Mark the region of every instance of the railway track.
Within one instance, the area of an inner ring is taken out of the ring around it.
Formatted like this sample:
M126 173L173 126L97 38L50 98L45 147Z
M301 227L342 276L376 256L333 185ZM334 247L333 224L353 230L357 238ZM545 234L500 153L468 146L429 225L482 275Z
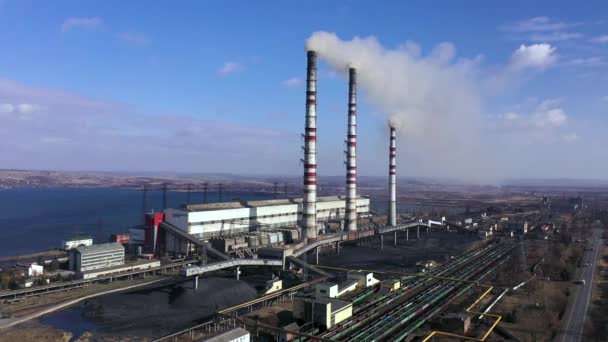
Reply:
M360 304L354 308L354 318L322 335L321 337L336 340L352 341L350 340L373 341L388 335L394 330L432 308L436 302L448 295L456 289L464 286L462 282L455 282L447 277L469 280L474 278L493 264L493 261L499 258L513 248L514 244L491 244L464 254L453 260L429 272L423 277L418 277L402 284L401 289Z
M409 308L401 308L385 318L372 330L367 334L355 336L355 340L364 341L379 341L384 340L396 333L398 329L402 330L403 325L410 322L418 317L423 316L428 312L432 313L429 318L440 311L443 305L457 298L459 295L451 295L457 291L461 294L475 284L458 282L442 281L438 288L424 292L425 300L420 300ZM494 252L471 265L469 265L458 274L458 278L468 280L479 280L493 270L494 266L498 263L497 258L503 255L512 248L509 246L504 246L500 251ZM423 321L420 325L416 325L416 329L422 325Z

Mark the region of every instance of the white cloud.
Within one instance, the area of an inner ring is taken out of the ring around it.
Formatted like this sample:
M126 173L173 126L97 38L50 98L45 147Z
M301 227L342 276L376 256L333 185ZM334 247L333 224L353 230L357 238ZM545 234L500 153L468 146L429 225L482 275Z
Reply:
M559 21L555 19L544 16L540 16L512 23L499 27L502 31L510 33L512 39L524 40L534 42L544 42L542 43L570 40L582 38L583 34L576 32L572 32L565 30L580 25L577 23L568 23Z
M72 141L71 140L71 139L63 137L60 137L50 136L48 137L43 137L39 140L43 143L46 144L66 144Z
M456 53L456 49L453 43L449 42L442 42L433 49L429 58L438 64L446 64L450 63L453 59Z
M5 113L9 113L13 112L15 108L12 104L4 103L5 104L0 104L0 112Z
M581 38L583 35L579 33L575 32L552 32L550 33L535 33L531 35L529 39L533 42L552 42L569 40Z
M560 98L552 98L544 100L537 106L537 110L544 111L553 108L560 105L561 104L563 100Z
M40 107L36 105L26 103L14 104L6 103L2 103L4 104L0 104L0 112L5 113L31 114L32 113L38 110L39 110Z
M539 32L556 31L561 30L572 27L578 25L558 21L554 19L544 16L540 16L527 19L522 21L516 22L510 24L504 25L500 28L504 31L513 32Z
M608 95L604 96L603 95L602 100L608 102Z
M536 134L540 130L545 130L549 131L553 129L565 126L568 120L568 115L560 106L562 99L547 99L537 104L531 111L515 112L507 112L498 117L503 120L499 124L498 128L503 131L532 131Z
M569 133L562 136L563 140L567 142L573 142L579 140L579 136L576 133L572 132L573 133Z
M534 113L532 117L532 122L536 127L541 128L554 128L562 126L567 122L567 116L563 109L559 108L552 108L554 109L541 110Z
M152 40L148 35L143 33L137 32L122 32L117 34L117 37L121 40L127 43L134 45L141 46L145 46L150 44Z
M528 68L536 68L543 69L553 64L557 59L556 48L548 44L535 44L527 46L522 44L518 49L514 51L511 57L510 66L513 69L520 70Z
M56 89L33 87L9 80L0 79L0 110L11 110L8 114L0 113L0 135L3 139L0 149L0 164L4 167L48 169L111 170L120 165L121 170L164 170L164 165L177 165L174 169L178 172L192 172L199 169L208 172L228 172L244 165L257 165L242 172L279 173L294 173L299 169L291 151L297 150L299 145L298 135L281 129L255 126L252 119L250 125L219 120L209 120L181 115L154 115L142 113L128 104L103 101ZM160 157L152 163L144 156L154 152L159 153ZM33 108L41 108L32 114L26 115L20 111L29 111ZM254 153L261 150L268 152L261 156ZM227 142L225 136L231 137Z
M67 32L77 28L88 29L100 29L103 25L103 18L97 17L71 17L65 20L64 21L61 26L61 32Z
M243 70L243 67L241 63L229 61L224 63L222 67L218 70L218 74L222 75L220 76L225 76Z
M599 44L608 43L608 35L600 35L602 36L595 37L590 40L593 43Z
M29 114L37 110L37 106L30 104L28 104L24 103L26 104L21 104L17 105L17 111L23 114Z
M564 63L564 65L571 66L598 66L606 64L602 57L594 56L595 57L583 58L576 58L568 61Z
M295 77L283 81L283 85L289 87L298 87L302 85L304 83L302 79Z

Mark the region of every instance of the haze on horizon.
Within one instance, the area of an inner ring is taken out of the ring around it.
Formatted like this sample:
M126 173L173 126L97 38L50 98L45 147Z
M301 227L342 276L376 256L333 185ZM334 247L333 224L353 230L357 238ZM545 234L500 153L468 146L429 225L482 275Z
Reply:
M70 1L47 3L8 0L0 3L0 43L12 53L0 54L0 148L0 168L155 172L301 175L301 137L304 125L305 44L319 52L320 62L318 89L318 172L322 175L344 174L343 153L346 134L347 86L344 69L350 62L359 68L358 129L358 164L361 176L384 176L388 170L387 120L399 121L398 167L399 177L437 177L483 182L520 178L606 179L608 160L605 153L608 100L608 21L604 18L608 4L595 0L584 6L552 1L499 5L478 1L466 5L445 3L442 8L421 1L410 5L395 1L380 7L358 2L307 2L280 6L268 3L230 5L219 3L186 2L180 8L158 3L139 4L110 1L95 4Z

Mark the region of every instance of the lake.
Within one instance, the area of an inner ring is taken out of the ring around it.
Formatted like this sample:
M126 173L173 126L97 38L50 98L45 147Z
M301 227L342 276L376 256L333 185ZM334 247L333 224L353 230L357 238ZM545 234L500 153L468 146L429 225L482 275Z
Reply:
M0 189L0 231L2 235L0 242L0 257L39 252L61 247L62 240L78 236L90 236L97 242L106 242L112 233L126 232L132 226L143 223L142 212L142 191L134 189L63 188L59 189ZM269 194L223 192L224 201L236 199L248 200L273 198ZM147 209L160 211L162 204L162 191L147 191ZM187 194L183 192L168 192L166 204L170 207L178 207L186 202ZM192 202L201 203L203 199L203 192L191 192ZM219 197L217 192L208 192L208 202L217 202Z

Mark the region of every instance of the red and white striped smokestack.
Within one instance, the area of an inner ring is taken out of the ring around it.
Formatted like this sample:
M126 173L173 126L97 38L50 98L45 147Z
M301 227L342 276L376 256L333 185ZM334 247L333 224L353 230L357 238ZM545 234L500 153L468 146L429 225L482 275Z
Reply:
M396 226L396 128L391 125L390 128L390 137L389 160L389 192L390 200L389 198L388 219L388 225L392 226Z
M345 215L345 229L349 231L357 231L357 212L356 199L357 195L356 186L357 181L356 170L356 69L350 66L349 71L349 92L348 115L348 121L346 161L346 192Z
M304 142L304 177L303 182L304 192L302 212L302 232L305 239L315 239L317 236L317 214L316 207L317 187L316 183L317 179L316 156L316 124L317 120L316 111L316 104L317 96L316 89L317 83L316 52L312 51L307 51L307 78L306 101L306 116Z

